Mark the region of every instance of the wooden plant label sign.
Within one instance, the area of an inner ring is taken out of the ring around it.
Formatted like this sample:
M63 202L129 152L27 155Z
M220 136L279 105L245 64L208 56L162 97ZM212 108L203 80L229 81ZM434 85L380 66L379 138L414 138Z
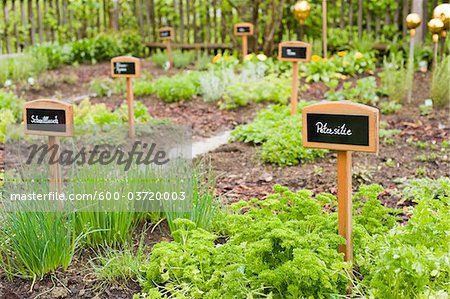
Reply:
M377 152L379 143L378 133L379 127L379 113L378 109L368 106L351 102L343 101L339 102L327 102L315 104L305 107L302 112L303 132L303 146L309 148L318 148L345 151Z
M139 77L140 71L140 60L137 58L129 56L121 56L111 59L111 76L114 78L134 78Z
M254 31L254 25L251 23L239 23L234 25L234 34L237 36L246 36L253 35Z
M73 126L74 122L73 107L71 104L57 100L49 99L38 99L40 100L31 101L24 104L23 113L24 117L25 131L26 134L52 136L73 136Z
M162 40L172 40L174 37L174 29L171 27L163 27L159 29L159 38Z
M296 41L290 41L286 42L279 43L278 59L281 61L285 61L296 62L301 61L306 62L310 60L312 48L310 44L302 42Z

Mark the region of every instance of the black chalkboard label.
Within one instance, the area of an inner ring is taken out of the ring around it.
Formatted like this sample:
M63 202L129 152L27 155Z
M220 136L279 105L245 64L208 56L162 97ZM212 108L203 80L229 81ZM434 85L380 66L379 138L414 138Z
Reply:
M326 114L307 113L307 141L312 142L341 144L365 146L369 146L369 117L360 115L348 115Z
M237 28L237 32L240 33L250 33L250 27L248 26L238 26Z
M165 30L167 31L160 31L159 34L160 38L164 38L171 37L171 31L169 30Z
M133 62L114 62L113 64L114 74L117 75L134 75L136 74L136 70L135 63Z
M27 130L34 131L59 132L66 132L66 114L65 110L55 109L46 109L26 108L26 122Z
M282 53L281 57L283 58L287 58L306 59L307 57L307 48L305 47L282 47Z

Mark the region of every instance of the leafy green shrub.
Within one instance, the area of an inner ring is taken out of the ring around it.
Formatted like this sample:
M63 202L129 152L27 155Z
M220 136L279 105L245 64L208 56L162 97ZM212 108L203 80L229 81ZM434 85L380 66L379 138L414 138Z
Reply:
M163 76L158 78L154 83L154 87L156 91L156 95L162 100L166 102L176 102L186 100L191 100L199 91L199 73L195 72L186 72L169 77Z
M217 70L212 69L208 72L203 73L199 77L200 89L200 93L203 97L204 101L208 102L215 101L219 100L224 94L226 89L232 82L236 81L236 77L233 68L225 68Z
M195 58L195 52L191 51L186 51L176 50L172 52L173 58L173 63L175 68L184 68L190 65L194 62Z
M158 50L157 49L156 53L152 54L150 58L153 63L157 66L163 68L168 61L168 59L167 55L164 51Z
M332 89L325 93L326 100L334 101L338 101L345 100L352 101L364 104L374 104L378 101L377 90L377 86L375 77L371 76L356 80L356 85L353 85L352 82L344 82L342 90L336 90L339 81L335 80L330 81L327 86Z
M48 42L31 47L29 51L32 55L38 59L45 59L48 63L48 69L55 69L69 62L71 49L70 44L62 45L58 43L54 42Z
M117 38L120 42L120 45L122 54L120 55L130 55L134 56L139 57L143 54L144 47L143 46L144 43L141 36L138 31L134 30L119 30L121 31L117 34Z
M323 157L327 151L318 149L308 149L303 147L301 134L302 128L301 113L291 117L289 108L285 106L272 106L260 112L259 112L254 121L246 125L238 126L232 133L233 140L256 144L261 144L260 155L263 161L280 165L295 165L313 160L318 157ZM304 102L299 102L299 111L308 104Z
M270 75L258 80L254 80L244 83L238 83L228 86L223 97L223 102L220 103L221 108L230 109L236 108L240 106L244 106L253 101L253 102L270 101L275 103L284 104L287 102L291 93L291 86L290 79L286 77L278 77L275 75Z
M154 246L149 262L142 266L141 285L148 298L156 298L168 293L182 293L187 298L235 298L264 297L269 296L273 298L327 298L332 294L344 294L348 281L346 271L349 267L335 248L344 241L336 232L337 219L335 215L322 212L322 202L312 198L309 191L290 192L286 188L276 185L275 192L263 201L241 202L233 206L234 213L226 217L221 223L227 238L226 244L214 245L218 236L195 226L190 220L176 219L177 230L173 232L174 242L162 242ZM330 198L324 194L321 198Z
M135 120L138 123L145 123L150 121L152 117L150 115L148 111L148 109L143 103L138 101L133 101L133 105ZM114 113L115 113L121 116L123 121L126 123L128 122L128 108L127 103L125 100L121 105Z
M9 77L9 59L1 58L0 61L0 87L4 85L6 81Z
M125 94L126 90L126 86L124 81L122 80L115 79L109 78L94 78L89 84L89 90L93 93L98 97L108 96L120 94Z
M87 38L74 41L71 45L71 52L70 61L80 63L87 62L94 63L101 61L108 60L116 56L130 54L138 55L142 53L142 45L140 37L136 37L136 33L130 33L127 31L119 34L103 34L99 35L94 38Z
M207 52L204 52L198 56L195 64L195 68L200 71L203 70L208 70L211 64L211 58Z
M403 106L399 103L391 101L387 101L389 102L384 102L380 103L380 110L382 114L392 114L398 112L402 107Z
M151 95L155 93L155 90L154 83L150 81L146 80L138 80L134 83L133 87L134 95L137 96L146 96Z
M0 143L4 143L5 142L6 134L6 130L7 126L12 124L16 123L16 119L13 113L10 109L2 109L4 108L0 109Z
M75 119L74 121L76 125L93 124L101 125L122 124L128 122L128 110L126 102L123 102L117 110L113 112L109 109L108 109L104 103L92 105L89 100L90 99L85 99L78 105L74 107L74 113ZM151 118L148 111L147 107L140 102L136 101L134 103L134 113L136 122L143 123L148 122Z
M13 92L7 91L0 89L0 109L10 109L13 114L15 119L17 120L21 120L22 118L22 111L23 105L25 102L21 99L18 98Z
M350 52L342 51L328 59L322 58L317 55L312 55L310 63L300 64L300 70L302 74L306 79L307 82L312 81L317 82L321 81L328 82L333 79L345 78L342 76L352 76L365 73L372 74L375 68L375 61L373 52L362 53L360 52Z
M15 81L23 80L36 75L47 69L48 63L46 57L35 57L30 54L26 53L10 60L10 64L9 66L10 72L10 78Z
M355 261L359 263L361 272L363 276L362 285L367 291L368 295L377 298L415 298L420 294L424 294L430 291L439 292L448 290L448 282L450 278L450 263L448 257L450 238L448 234L450 227L448 216L450 212L450 179L442 178L434 181L429 179L417 180L408 183L408 188L405 192L405 196L411 196L418 205L410 210L412 217L404 226L396 225L386 233L377 234L367 239L363 252L355 256Z
M431 97L436 106L441 107L449 105L450 101L450 89L449 84L443 82L447 82L450 77L450 57L448 56L441 61L433 71L433 75L431 85Z
M90 99L85 99L78 105L74 107L74 122L76 125L87 124L96 124L100 125L109 124L122 124L123 122L121 115L110 111L104 103L100 104L92 105L89 100Z
M389 62L386 57L384 57L383 66L383 71L380 75L382 85L382 89L383 93L387 95L391 100L397 102L397 103L401 102L405 99L407 92L411 87L411 77L408 73L408 71L405 67L403 59L396 59L393 55Z
M11 213L7 213L2 211L0 216L2 220L2 228L0 231L0 266L8 278L18 277L22 278L33 279L33 282L42 277L46 274L54 271L61 267L66 269L70 263L80 240L74 233L72 216L64 213L54 212L22 212L18 211Z

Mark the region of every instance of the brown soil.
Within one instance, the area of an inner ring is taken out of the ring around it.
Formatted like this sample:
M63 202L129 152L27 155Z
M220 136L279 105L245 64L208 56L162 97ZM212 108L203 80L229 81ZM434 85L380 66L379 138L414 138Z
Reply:
M394 144L381 143L379 154L353 153L353 189L356 190L360 184L380 184L387 190L381 199L386 205L393 207L404 205L393 194L403 178L421 177L423 169L428 177L434 178L450 175L450 152L441 150L442 141L449 140L450 132L449 109L435 109L429 116L420 116L419 106L429 95L429 87L430 74L417 73L415 79L415 89L413 95L413 102L409 104L405 103L398 113L390 115L381 115L381 120L389 124L388 129L397 129L401 132L393 138ZM288 167L280 167L261 162L258 155L258 146L237 142L233 142L219 148L209 155L212 161L212 167L217 173L217 193L222 196L223 202L227 203L250 198L264 198L271 193L273 184L279 184L287 186L294 190L305 188L317 192L328 192L336 194L336 153L330 152L323 158L311 163ZM303 94L304 98L320 100L323 95L324 86L320 83L315 83ZM415 144L418 140L434 146L434 149L420 149ZM438 156L425 162L417 161L419 155L431 156L434 152Z

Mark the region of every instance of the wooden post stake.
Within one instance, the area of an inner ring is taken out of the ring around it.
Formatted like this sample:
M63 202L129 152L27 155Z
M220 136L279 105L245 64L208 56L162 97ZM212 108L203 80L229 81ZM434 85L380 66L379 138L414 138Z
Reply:
M325 58L327 58L327 0L323 0L322 3L322 38L323 56Z
M279 44L278 56L278 60L292 62L293 64L292 84L291 101L291 115L295 115L297 111L298 91L298 61L306 62L310 60L312 50L311 45L303 42L295 41L290 41L288 42L283 42Z
M114 78L127 78L127 99L128 115L129 131L128 135L131 139L135 137L134 114L133 97L133 93L132 78L137 78L140 74L140 60L136 58L128 56L121 56L111 59L111 76Z
M51 157L55 163L49 163L49 188L50 192L54 192L58 197L61 192L61 174L59 161L60 153L60 144L59 137L53 136L48 136L48 147L51 152L54 147L54 156ZM64 202L58 200L58 206L59 210L63 210L64 206Z
M59 163L51 163L49 166L50 189L51 192L59 192L61 191L61 187L60 182L61 184L60 175L60 168ZM55 136L49 136L48 139L48 144L49 150L56 149L52 152L56 154L51 158L55 161L59 160L60 151L59 147L60 145L59 138Z
M134 116L133 95L132 78L128 77L127 80L127 96L128 114L129 130L129 134L128 134L130 138L134 138L135 137L135 133Z
M170 39L166 39L166 48L168 59L168 60L170 64L169 68L172 68L173 66L173 57L171 47L171 41Z
M24 125L24 133L31 135L40 135L48 136L48 151L52 154L49 159L49 191L54 193L58 199L62 189L61 169L59 162L61 149L59 137L68 137L73 136L74 127L73 126L73 105L61 101L50 99L40 99L25 103L23 107ZM59 210L63 210L64 206L64 202L58 200L58 206Z
M298 61L294 61L293 64L292 86L291 101L291 115L295 115L297 111L298 93Z
M243 36L242 37L242 57L244 58L248 53L248 40L246 35L245 35Z
M352 232L352 152L356 151L363 152L370 152L374 153L378 152L379 140L379 113L378 109L368 106L347 101L341 101L337 102L323 102L307 106L302 109L302 143L305 148L317 148L337 150L337 166L338 232L345 240L345 244L339 246L338 251L344 253L344 260L350 263L353 259ZM329 130L337 133L335 134L329 134Z
M412 85L413 87L412 81L414 78L414 44L415 38L414 40L415 33L415 29L411 29L410 32L410 48L408 66L408 76L409 76L408 80L410 80L408 87L407 101L409 104L412 100Z
M239 23L234 25L234 35L237 36L241 36L242 38L242 58L244 58L248 53L248 36L249 36L253 35L254 31L254 25L251 23Z
M338 177L337 181L338 187L338 232L346 241L346 245L340 245L339 252L343 252L345 261L353 261L352 230L352 152L348 151L337 151L337 173Z
M433 59L432 66L433 70L436 69L438 61L438 39L437 37L435 42L434 40L434 36L433 38L433 44L434 42L433 51Z

